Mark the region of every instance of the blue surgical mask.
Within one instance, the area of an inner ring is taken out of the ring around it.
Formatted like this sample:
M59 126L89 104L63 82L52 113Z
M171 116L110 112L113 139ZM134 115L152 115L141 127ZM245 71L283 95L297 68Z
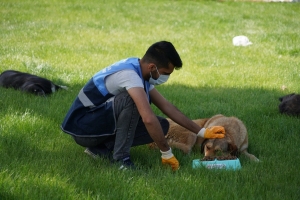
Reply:
M159 85L164 83L168 80L169 76L170 75L161 75L158 70L156 66L157 73L159 74L158 80L157 78L156 80L152 78L152 75L150 71L150 76L149 83L155 85Z

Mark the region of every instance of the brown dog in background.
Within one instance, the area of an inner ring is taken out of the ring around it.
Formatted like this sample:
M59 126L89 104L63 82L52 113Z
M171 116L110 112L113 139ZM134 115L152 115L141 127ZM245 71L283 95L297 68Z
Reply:
M208 128L212 126L223 126L226 132L225 137L221 139L206 139L199 137L194 133L188 130L169 119L170 127L168 132L166 138L170 147L180 149L186 154L190 153L193 147L198 147L205 156L230 155L228 154L238 156L239 154L243 154L253 161L259 161L259 159L247 151L248 145L248 136L246 128L242 121L235 117L227 117L220 114L214 116L210 118L193 120L196 123L201 127ZM153 144L149 145L153 147Z

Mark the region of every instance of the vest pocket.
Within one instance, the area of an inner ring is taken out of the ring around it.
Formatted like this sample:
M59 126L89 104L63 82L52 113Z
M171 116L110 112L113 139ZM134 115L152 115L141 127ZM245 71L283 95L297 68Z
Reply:
M110 135L114 134L115 126L115 121L113 109L113 102L115 101L108 101L106 102L93 108L88 111L81 117L77 120L77 126L81 128L85 135L94 136L101 136Z

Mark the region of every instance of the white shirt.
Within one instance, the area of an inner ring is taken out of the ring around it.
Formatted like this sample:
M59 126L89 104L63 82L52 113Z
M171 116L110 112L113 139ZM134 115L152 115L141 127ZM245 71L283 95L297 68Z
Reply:
M122 70L110 75L106 77L105 82L106 87L109 93L116 95L125 90L129 90L131 88L137 87L144 88L144 85L142 80L139 76L134 70L126 69L127 70ZM150 84L149 92L150 91L154 88L154 85Z

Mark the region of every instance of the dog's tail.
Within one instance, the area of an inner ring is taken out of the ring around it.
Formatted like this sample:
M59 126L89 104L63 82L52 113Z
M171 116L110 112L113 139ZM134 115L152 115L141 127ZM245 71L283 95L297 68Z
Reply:
M242 153L246 156L252 161L259 162L260 161L257 157L252 154L250 154L247 150L246 148L245 150L240 153Z
M66 86L58 85L59 88L66 90L68 90L68 87Z
M68 87L67 86L57 85L52 83L52 84L51 88L52 92L53 93L60 89L68 90Z

